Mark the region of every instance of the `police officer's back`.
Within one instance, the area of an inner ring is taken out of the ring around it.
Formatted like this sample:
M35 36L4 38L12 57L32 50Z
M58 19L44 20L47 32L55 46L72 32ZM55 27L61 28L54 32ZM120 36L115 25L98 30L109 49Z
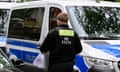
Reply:
M58 27L55 28L50 31L47 36L40 49L42 51L40 52L45 52L49 51L50 52L49 59L49 67L48 71L51 72L72 72L73 70L74 60L75 54L80 53L82 49L81 46L80 41L77 35L73 30L69 28L67 24L68 20L68 17L66 13L60 13L59 15L58 13L57 19L57 23Z

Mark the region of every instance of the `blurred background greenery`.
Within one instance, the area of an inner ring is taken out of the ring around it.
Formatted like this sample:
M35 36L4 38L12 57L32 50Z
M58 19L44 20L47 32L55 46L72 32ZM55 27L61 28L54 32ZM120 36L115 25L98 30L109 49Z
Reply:
M116 2L120 2L120 0L103 0L105 1L109 1Z

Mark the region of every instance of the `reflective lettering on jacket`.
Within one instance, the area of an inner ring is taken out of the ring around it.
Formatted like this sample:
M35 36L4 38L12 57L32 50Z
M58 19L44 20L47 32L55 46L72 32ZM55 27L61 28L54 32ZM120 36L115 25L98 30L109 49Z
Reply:
M63 29L65 30L62 29L60 30L59 31L59 36L72 36L73 38L74 34L74 31L72 30L67 30Z
M70 39L69 38L69 37L73 37L74 35L74 31L72 30L65 30L61 29L63 30L59 30L59 36L64 36L64 37L61 42L63 44L70 45L72 43Z

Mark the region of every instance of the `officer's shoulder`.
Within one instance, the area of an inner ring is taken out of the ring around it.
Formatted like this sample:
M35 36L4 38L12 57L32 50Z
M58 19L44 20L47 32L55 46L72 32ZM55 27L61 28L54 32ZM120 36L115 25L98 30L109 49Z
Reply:
M53 33L59 30L59 27L57 27L52 29L48 32L50 33Z

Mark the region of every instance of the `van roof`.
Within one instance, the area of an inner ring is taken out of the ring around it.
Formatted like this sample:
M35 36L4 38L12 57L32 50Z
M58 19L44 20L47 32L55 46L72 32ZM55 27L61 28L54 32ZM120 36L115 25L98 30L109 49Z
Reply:
M86 5L93 6L102 6L115 7L113 6L118 7L120 7L120 3L116 2L105 1L101 1L89 0L47 0L51 3L56 3L67 6L70 6L79 5L77 6L82 5L88 6Z
M43 3L44 4L45 3L54 4L67 5L73 5L86 4L91 4L92 2L92 4L96 3L96 1L92 1L84 0L41 0L37 1L34 1L21 3L24 4L34 4L32 5L36 4L34 5L39 5Z
M36 6L34 7L39 7L41 5L51 4L54 5L70 6L80 5L78 6L82 5L81 6L85 5L83 6L89 6L87 5L92 6L102 6L115 7L120 7L120 3L110 2L104 2L106 1L100 2L93 1L83 0L40 0L38 1L33 1L21 3L17 3L13 2L14 3L6 2L0 2L0 8L8 9L13 8L28 7L26 6L30 7L29 6L31 7Z
M104 1L100 2L102 1L99 2L87 0L40 0L38 1L33 1L21 3L21 5L28 5L39 6L41 4L47 4L47 3L55 5L60 4L58 5L66 6L70 6L79 5L83 5L88 6L86 5L93 6L102 6L115 7L113 6L118 7L120 7L120 3L114 2Z
M13 2L15 3L9 2L0 2L0 8L3 9L1 8L5 9L9 9L17 4L18 3Z

